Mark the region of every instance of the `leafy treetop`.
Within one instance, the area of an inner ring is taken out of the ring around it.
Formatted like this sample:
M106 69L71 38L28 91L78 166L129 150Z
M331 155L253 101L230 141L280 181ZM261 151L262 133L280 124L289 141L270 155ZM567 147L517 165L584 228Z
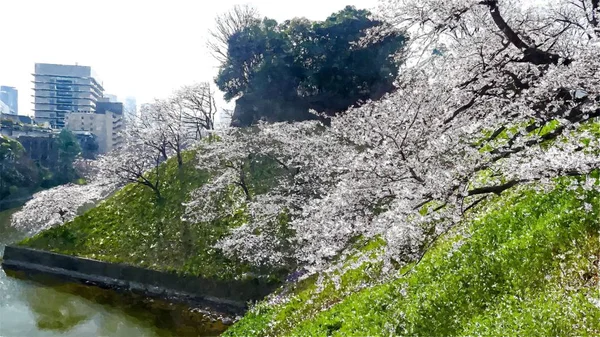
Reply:
M406 38L400 33L389 34L382 40L364 45L358 44L368 29L385 26L384 22L371 19L370 12L349 6L320 22L315 22L302 18L298 18L279 23L272 19L254 20L228 37L227 57L221 65L215 84L224 92L227 100L238 98L233 124L245 126L253 124L262 119L269 121L285 121L315 119L309 109L330 115L342 111L362 101L381 98L385 93L392 91L399 67L399 61L394 57L404 45ZM262 101L270 101L270 106L258 108Z

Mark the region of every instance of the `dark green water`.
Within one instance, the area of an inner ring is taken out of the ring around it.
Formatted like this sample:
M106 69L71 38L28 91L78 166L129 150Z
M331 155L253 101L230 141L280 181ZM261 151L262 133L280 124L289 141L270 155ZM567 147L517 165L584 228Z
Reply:
M0 267L0 337L18 337L91 336L122 336L126 337L147 336L216 336L226 328L223 324L198 313L193 312L183 306L154 301L138 297L121 295L111 291L81 285L25 279L22 275L14 273L7 275ZM0 254L6 245L22 239L24 235L9 226L10 212L0 212Z

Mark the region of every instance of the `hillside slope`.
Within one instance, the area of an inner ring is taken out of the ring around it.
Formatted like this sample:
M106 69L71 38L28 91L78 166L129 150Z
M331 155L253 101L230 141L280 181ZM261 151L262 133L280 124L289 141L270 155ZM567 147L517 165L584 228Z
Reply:
M228 258L211 246L228 233L229 229L238 225L243 221L242 215L208 223L198 224L191 224L182 220L186 202L190 192L205 183L210 177L209 173L195 169L196 152L189 151L184 154L184 166L179 170L176 159L171 159L161 166L163 179L161 190L162 200L157 200L153 191L140 185L130 184L102 203L66 224L44 231L33 237L25 240L19 244L29 247L112 262L124 263L164 271L173 271L177 273L222 279L230 279L239 278L251 272L263 272L269 275L270 271L253 270L250 266Z
M580 194L569 188L570 179L563 179L561 184L552 191L544 192L530 188L522 188L497 198L480 209L472 220L464 222L452 232L442 237L418 264L405 268L395 280L352 293L352 285L368 282L374 266L367 264L342 276L337 288L326 281L319 292L313 280L307 280L287 302L267 301L260 304L226 332L226 336L333 336L399 335L422 336L515 336L600 335L600 303L598 265L600 254L599 232L600 228L600 195L596 192L579 189Z
M229 336L250 336L409 335L413 336L600 335L600 304L598 264L600 253L600 195L597 188L572 183L577 180L584 181L585 177L560 178L555 189L543 191L532 185L516 188L479 206L451 232L443 235L418 263L405 267L392 279L382 279L382 262L378 257L384 240L356 240L355 246L362 253L341 259L343 274L336 272L318 281L317 275L296 283L289 283L255 307L225 333ZM243 215L208 224L189 224L181 221L188 193L209 180L209 174L194 168L195 153L187 152L183 169L179 170L174 160L168 161L164 167L166 179L163 184L164 200L158 202L151 191L135 185L128 186L103 203L67 224L41 233L21 244L36 248L193 275L226 279L239 278L256 271L251 266L227 258L221 252L210 247L244 219ZM272 177L263 167L255 171L257 182ZM269 271L268 275L282 277L285 271ZM587 182L598 184L598 171Z

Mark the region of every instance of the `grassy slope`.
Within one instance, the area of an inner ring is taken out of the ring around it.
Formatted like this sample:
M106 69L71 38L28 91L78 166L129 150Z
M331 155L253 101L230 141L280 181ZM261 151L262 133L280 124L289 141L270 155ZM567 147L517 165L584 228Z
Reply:
M364 289L365 285L378 283L381 264L373 261L342 275L338 288L331 282L326 282L323 291L318 290L313 278L282 289L296 294L284 304L260 303L226 333L231 336L262 335L382 335L396 334L419 335L600 335L600 311L590 303L586 296L598 297L598 256L600 249L598 242L600 203L598 195L590 193L587 202L593 205L593 212L585 212L575 194L561 187L550 193L544 194L522 189L496 199L481 219L464 223L453 233L444 236L414 269L396 280ZM156 204L150 191L140 187L129 186L105 203L69 224L41 234L25 243L35 247L86 256L206 276L233 277L249 270L247 266L227 260L217 251L206 249L236 223L216 223L187 229L179 219L183 210L181 203L189 191L201 185L208 176L192 169L192 154L188 154L183 175L177 178L174 162L170 162L168 179L165 183L165 203ZM366 254L377 254L380 241L359 243ZM256 190L268 189L268 185L256 184ZM258 172L268 177L273 175L267 170ZM162 236L156 236L161 223L163 230ZM193 240L182 240L181 232L190 231L182 236Z
M543 193L522 189L500 197L490 204L481 219L464 223L452 233L443 237L421 262L404 275L393 281L353 292L355 285L368 280L366 275L372 274L372 264L343 276L342 286L336 290L330 283L322 293L314 292L314 283L309 280L295 290L296 295L287 303L275 305L264 302L257 306L226 332L226 336L275 335L320 336L391 335L450 336L465 335L505 336L600 335L600 309L589 302L588 297L599 298L598 281L600 195L588 191L586 200L594 209L588 212L583 209L584 200L579 200L574 192L561 187L549 193Z
M227 233L229 228L236 225L236 219L208 224L189 225L180 220L185 208L181 204L186 201L189 192L201 186L209 177L207 173L195 169L195 152L186 152L184 169L178 170L176 160L170 159L163 167L162 201L157 201L151 189L138 185L129 185L101 204L68 224L45 231L21 243L30 247L102 260L143 266L159 270L173 270L181 273L226 279L233 278L249 271L249 267L226 258L217 250L208 248Z

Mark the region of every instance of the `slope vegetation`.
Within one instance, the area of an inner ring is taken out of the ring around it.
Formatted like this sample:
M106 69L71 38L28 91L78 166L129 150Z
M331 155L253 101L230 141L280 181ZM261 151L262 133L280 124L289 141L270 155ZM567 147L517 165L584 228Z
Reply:
M185 152L183 168L178 168L176 159L170 159L161 167L163 179L161 189L162 199L158 201L153 191L140 185L130 184L99 205L70 222L58 227L52 228L20 243L29 247L112 262L124 263L164 271L172 271L183 274L222 279L231 279L258 273L275 276L277 272L268 270L255 270L249 265L232 260L224 256L221 251L211 248L216 242L228 233L230 228L237 226L244 220L243 214L222 219L210 223L192 224L182 220L185 209L184 205L190 192L208 181L210 174L195 168L196 151ZM265 173L256 171L255 182L260 183L260 176Z
M538 191L530 186L499 197L480 208L474 216L441 238L419 263L407 267L393 280L354 292L355 285L371 280L374 265L368 263L342 276L335 287L331 281L320 286L323 291L316 291L314 280L306 280L304 285L295 289L295 294L288 302L278 303L273 300L259 304L240 321L225 333L229 336L267 335L310 336L406 335L417 336L500 336L515 335L532 336L569 335L588 336L600 334L600 295L598 291L598 264L600 253L599 233L600 227L600 195L596 192L570 187L571 179L563 179L553 191Z

